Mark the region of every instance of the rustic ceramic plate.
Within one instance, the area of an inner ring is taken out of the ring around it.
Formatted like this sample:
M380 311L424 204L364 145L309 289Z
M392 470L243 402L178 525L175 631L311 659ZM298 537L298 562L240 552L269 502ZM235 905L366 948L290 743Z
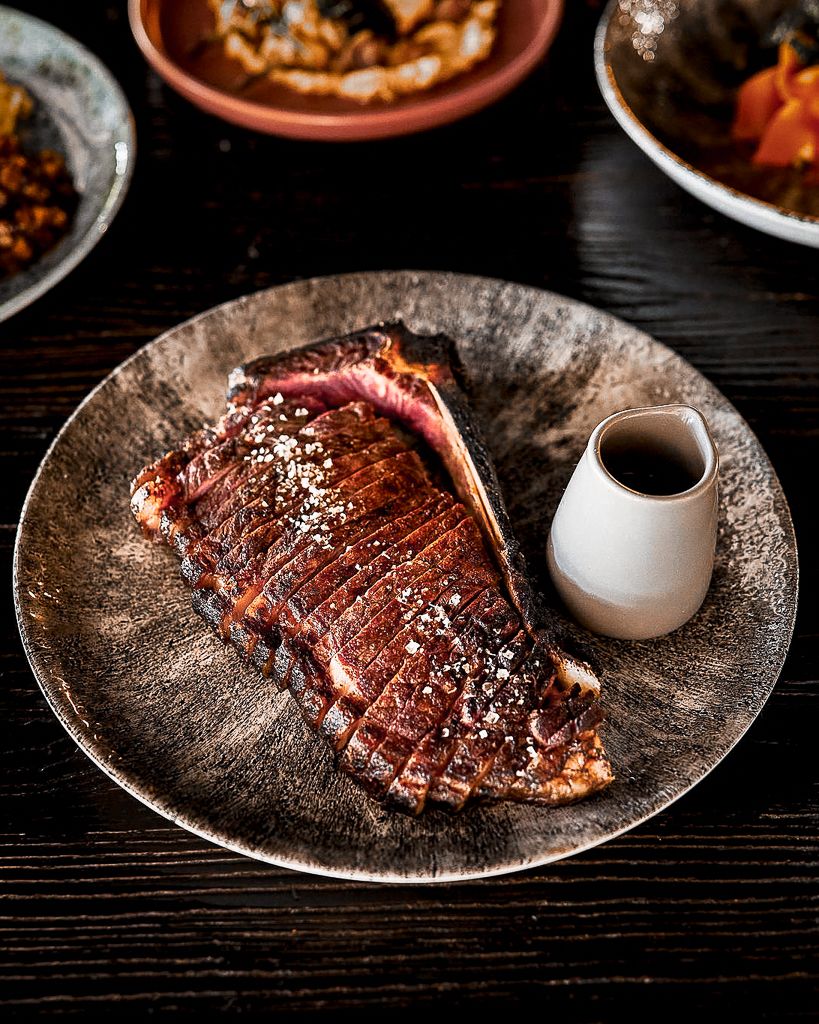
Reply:
M819 248L819 188L805 183L804 175L797 170L753 166L751 144L736 145L730 138L736 92L748 75L776 62L776 51L768 37L775 21L792 0L611 0L599 27L595 47L596 75L606 103L627 134L673 180L706 204L740 222L774 236Z
M90 251L106 231L124 199L135 159L135 130L127 102L115 79L96 57L76 41L48 23L0 5L0 71L13 83L24 85L36 102L34 114L20 129L24 145L33 149L52 148L63 154L81 199L70 231L57 245L28 269L0 281L0 322L24 308L68 274Z
M323 141L364 140L407 134L441 125L471 114L500 98L522 81L544 57L556 34L563 13L563 0L513 0L502 5L498 17L498 34L492 54L471 71L429 90L388 103L363 104L335 97L304 96L283 86L266 88L264 103L227 89L225 70L201 69L189 58L212 24L204 0L182 3L159 0L129 0L129 18L135 39L149 63L177 91L205 111L245 127L272 134Z
M20 627L32 667L57 716L83 750L118 783L166 817L228 848L284 866L352 878L403 882L458 879L507 872L545 863L594 846L657 813L697 782L724 757L759 713L779 674L791 635L797 593L797 562L789 510L772 467L752 432L725 398L685 361L641 332L597 310L553 294L500 281L447 274L391 272L315 279L264 291L213 310L172 330L125 362L86 399L56 439L33 484L23 513L15 555L15 590ZM291 701L220 645L192 611L172 553L141 538L130 516L128 486L133 473L185 433L220 414L228 370L245 359L399 315L417 332L447 331L456 339L471 382L472 401L484 423L512 515L535 573L546 588L545 542L551 515L594 424L620 408L683 401L704 411L720 448L722 467L719 547L713 586L701 611L685 627L660 640L631 643L589 637L604 669L605 740L617 778L608 790L575 806L553 809L507 804L474 807L453 818L434 810L416 820L386 812L333 767L328 749L308 731Z

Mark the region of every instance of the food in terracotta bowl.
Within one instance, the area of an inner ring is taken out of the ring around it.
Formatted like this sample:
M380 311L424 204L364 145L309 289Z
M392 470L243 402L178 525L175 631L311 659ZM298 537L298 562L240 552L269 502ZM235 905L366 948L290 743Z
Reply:
M182 56L183 63L205 80L214 80L250 97L263 98L278 84L308 95L336 96L361 102L386 101L424 90L469 70L488 56L496 39L495 19L501 0L206 0L207 13L203 15L206 27L199 41Z
M563 0L190 0L185 4L161 0L129 0L129 17L135 38L146 59L173 88L211 114L256 130L293 137L326 140L374 139L427 129L466 116L499 99L533 70L551 45L562 16Z
M598 32L596 70L606 101L624 129L657 164L685 188L716 209L771 234L819 246L819 181L814 160L819 146L819 60L819 4L814 0L612 0Z

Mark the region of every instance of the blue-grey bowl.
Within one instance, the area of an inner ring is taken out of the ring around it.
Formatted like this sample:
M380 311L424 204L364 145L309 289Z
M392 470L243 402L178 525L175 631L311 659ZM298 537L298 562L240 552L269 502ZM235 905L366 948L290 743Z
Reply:
M51 148L63 154L81 200L68 233L38 261L17 274L0 279L0 322L36 300L80 263L106 231L123 200L132 173L135 156L135 129L129 106L116 80L98 59L74 39L45 22L4 6L0 6L0 70L8 80L24 86L34 98L36 107L33 117L19 129L24 146L32 149Z

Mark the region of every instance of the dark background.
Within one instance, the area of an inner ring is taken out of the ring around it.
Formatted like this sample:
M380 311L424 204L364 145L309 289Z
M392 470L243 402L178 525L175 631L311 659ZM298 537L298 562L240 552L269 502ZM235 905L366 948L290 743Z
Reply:
M616 313L674 347L722 389L755 429L780 474L796 520L802 567L801 610L790 658L769 704L738 748L694 791L647 824L604 846L548 868L489 881L408 888L346 883L287 872L227 853L171 825L125 794L78 751L46 706L21 651L7 583L0 629L0 1013L51 1014L241 1012L247 1020L267 1011L303 1017L334 1008L397 1018L426 1005L586 1020L681 1016L819 1017L819 830L817 748L819 653L816 626L816 477L819 454L819 287L816 251L766 238L710 212L663 177L616 127L595 87L590 49L597 10L574 0L549 61L510 97L459 125L384 143L323 146L256 136L203 115L162 85L135 50L122 3L41 1L19 5L72 33L105 61L123 85L137 120L138 152L134 183L113 228L82 266L28 310L0 327L0 543L7 581L17 520L28 484L57 429L91 388L120 361L157 334L216 303L294 278L345 271L407 267L483 273L549 288Z

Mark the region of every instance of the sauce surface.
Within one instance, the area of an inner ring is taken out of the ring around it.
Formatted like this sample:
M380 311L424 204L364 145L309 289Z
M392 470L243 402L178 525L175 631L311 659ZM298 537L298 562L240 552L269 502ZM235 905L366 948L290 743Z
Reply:
M692 487L698 482L699 476L692 473L690 469L681 462L666 454L644 447L632 447L613 451L601 453L603 464L612 477L625 486L635 491L652 496L668 496L684 492Z

